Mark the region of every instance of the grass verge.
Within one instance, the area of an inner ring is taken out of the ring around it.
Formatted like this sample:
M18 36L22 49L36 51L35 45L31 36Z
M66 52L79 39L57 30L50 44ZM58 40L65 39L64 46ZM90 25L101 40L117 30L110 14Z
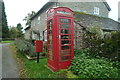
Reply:
M17 50L14 45L11 45L12 49L14 49L15 54L14 55L16 58L18 62L21 66L22 67L20 71L20 74L21 78L69 78L67 74L68 74L67 68L66 70L61 70L57 72L53 72L47 68L47 58L43 58L39 60L41 62L37 63L36 64L36 60L29 60L25 57L24 53L17 52Z
M1 41L0 43L10 43L15 41Z

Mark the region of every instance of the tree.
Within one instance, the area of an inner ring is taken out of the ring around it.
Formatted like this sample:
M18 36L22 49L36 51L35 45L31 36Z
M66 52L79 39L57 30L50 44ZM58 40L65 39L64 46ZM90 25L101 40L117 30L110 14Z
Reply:
M17 38L19 34L19 33L18 29L15 27L11 27L9 33L10 31L10 38Z
M0 40L1 42L2 34L2 2L0 0Z
M26 21L26 26L30 26L31 25L31 21L30 18L31 18L35 15L35 11L31 11L31 13L27 13L29 14L22 20Z
M18 36L16 37L20 37L18 38L23 37L23 30L22 32L23 27L22 27L21 23L19 23L17 24Z
M4 2L2 2L2 38L8 38L9 36L9 30L7 22L6 14L5 9Z
M20 22L19 24L18 22L17 27L10 27L9 34L10 32L10 38L23 38L23 31L22 30L23 28Z
M18 23L17 25L17 29L20 31L22 31L23 27L22 27L21 23Z

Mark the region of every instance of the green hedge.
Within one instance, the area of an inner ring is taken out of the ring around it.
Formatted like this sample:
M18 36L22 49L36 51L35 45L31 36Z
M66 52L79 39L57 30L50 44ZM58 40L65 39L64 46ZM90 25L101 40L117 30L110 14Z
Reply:
M75 50L75 56L70 67L69 66L69 70L73 72L75 74L79 76L79 78L92 78L90 79L95 78L93 79L98 78L117 78L119 77L119 73L118 73L120 70L120 62L115 61L111 61L108 59L102 58L104 59L100 58L95 58L89 54L89 49L85 50Z

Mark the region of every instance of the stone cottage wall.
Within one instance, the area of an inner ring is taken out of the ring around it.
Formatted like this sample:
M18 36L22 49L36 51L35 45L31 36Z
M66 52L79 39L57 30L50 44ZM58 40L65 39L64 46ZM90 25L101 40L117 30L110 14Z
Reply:
M57 4L58 6L67 7L73 10L73 11L77 11L84 12L88 14L94 14L94 7L98 7L99 9L99 16L109 17L108 16L108 14L109 12L107 8L103 2L66 2L68 3L64 2L58 2ZM89 7L88 8L88 6L89 6Z
M26 30L25 31L24 38L29 40L31 35L30 32L31 32L30 28Z
M104 31L115 31L120 30L120 23L117 22L111 19L102 17L95 16L81 13L82 14L77 14L79 13L75 14L74 19L75 20L74 23L75 23L74 26L75 31L74 32L75 35L74 40L75 48L79 49L84 48L85 48L85 43L84 38L85 30L87 27L94 26L99 27Z
M46 7L48 8L46 8L40 13L38 14L40 15L38 15L32 20L31 25L31 30L34 31L39 31L40 35L40 39L43 40L43 31L47 30L46 29L46 21L47 17L46 16L46 12L48 9L56 6L55 4L51 5ZM34 34L33 33L33 35L34 35Z
M85 30L85 28L76 22L75 21L74 28L74 42L75 48L79 49L84 48L85 48L84 41L84 40L83 37L84 39L83 35L84 37L85 32L84 28Z

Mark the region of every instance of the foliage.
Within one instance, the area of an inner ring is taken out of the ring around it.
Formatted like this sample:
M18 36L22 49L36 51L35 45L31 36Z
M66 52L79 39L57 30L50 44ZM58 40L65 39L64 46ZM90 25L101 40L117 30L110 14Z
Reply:
M17 24L18 36L16 37L20 37L18 38L23 37L23 30L22 32L23 27L22 27L21 23L19 23Z
M86 28L87 33L89 33L89 34L92 39L96 38L98 40L99 39L103 39L104 35L103 37L103 32L100 28L95 26L91 26L91 27ZM91 36L94 35L94 37Z
M101 59L102 60L98 59L87 59L83 60L82 58L82 60L77 58L75 59L74 59L71 66L70 65L70 70L75 74L79 76L81 78L118 78L118 69L114 67L110 64L113 64L106 61Z
M0 0L0 4L2 4L2 38L8 38L9 36L9 30L7 22L6 14L5 9L4 2L1 2Z
M10 38L17 38L19 34L19 32L16 27L11 27L9 31L10 35Z
M105 59L99 58L99 59L92 57L89 56L91 55L86 55L86 51L85 53L83 49L83 52L82 50L78 50L74 52L76 53L74 54L76 54L74 58L70 67L69 66L69 70L73 72L75 74L79 76L79 78L92 78L90 79L95 78L118 78L118 72L120 65L120 63L119 62L111 61Z
M15 44L18 50L23 53L26 53L30 56L36 56L36 53L34 51L34 45L29 42L28 42L24 40L17 40L19 39L15 40Z
M67 71L67 77L70 78L78 78L78 76L74 74L70 71Z
M26 26L30 26L31 24L31 20L30 19L35 15L35 11L31 11L31 13L27 13L29 14L22 20L26 21Z
M12 41L1 41L0 43L10 43L14 41Z
M22 29L23 29L22 25L19 23L18 22L17 27L10 27L9 31L10 35L9 33L10 37L11 38L23 38L23 33Z
M79 56L79 58L84 59L93 57L90 53L90 49L88 48L84 49L74 49L74 52L75 56Z
M120 39L119 34L120 36L120 31L105 32L103 32L100 28L96 27L90 27L86 29L86 35L85 33L84 38L86 45L86 47L90 49L91 53L95 55L93 56L98 56L98 55L114 59L117 59L118 61L117 49L120 49L119 42L120 44Z

